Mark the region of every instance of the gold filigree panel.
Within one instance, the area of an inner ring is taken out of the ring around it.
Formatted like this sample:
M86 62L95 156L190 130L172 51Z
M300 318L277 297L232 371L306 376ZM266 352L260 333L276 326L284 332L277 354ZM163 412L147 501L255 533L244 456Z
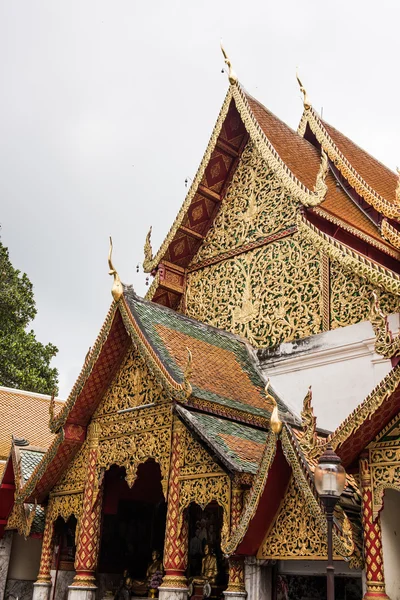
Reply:
M224 473L221 468L213 459L210 455L194 438L188 430L185 430L184 445L184 451L181 459L180 476L183 477L214 473Z
M269 168L254 145L250 141L243 152L231 183L225 196L219 212L201 247L191 263L196 264L225 252L266 237L294 224L296 219L296 208L300 204L292 199L279 180Z
M285 496L272 527L262 544L257 557L265 559L327 559L327 531L325 514L315 515L308 508L308 503L294 477L292 477ZM347 557L353 552L354 547L350 522L342 509L338 508L334 515L341 522L342 534L339 539L346 550ZM336 554L335 559L344 559Z
M355 274L350 270L343 267L335 261L331 261L330 280L330 286L331 328L334 329L340 327L345 326L369 319L371 308L372 293L374 290L379 292L374 284ZM385 291L380 291L379 296L380 307L384 314L388 314L400 311L400 298Z
M95 419L104 415L115 413L119 410L136 407L156 402L162 396L162 388L155 378L150 372L141 358L136 348L131 347L128 352L118 372L105 395L103 400L95 413Z
M46 512L46 520L55 521L58 517L62 517L66 522L73 514L79 522L81 516L83 507L83 493L75 493L77 494L72 494L57 496L51 496L49 502Z
M171 438L171 420L168 425L168 419L166 425L159 429L155 429L147 431L137 431L129 435L122 435L118 437L105 439L100 439L98 453L97 466L99 481L101 477L101 473L107 470L114 464L125 468L126 474L126 481L131 488L136 480L138 466L150 459L155 460L160 466L163 490L165 498L167 494L169 468L170 460Z
M326 531L322 525L322 515L319 519L307 510L307 503L303 501L301 489L297 485L295 479L292 477L283 502L271 530L264 541L259 552L259 558L270 558L275 559L288 558L292 559L311 558L325 558L327 554Z
M186 298L186 313L190 316L212 325L244 336L253 344L260 347L307 336L320 332L322 327L320 272L320 255L309 242L303 241L296 234L222 262L188 274Z
M86 440L59 481L52 490L53 494L59 494L69 492L82 492L85 486L87 473L88 455L88 441Z

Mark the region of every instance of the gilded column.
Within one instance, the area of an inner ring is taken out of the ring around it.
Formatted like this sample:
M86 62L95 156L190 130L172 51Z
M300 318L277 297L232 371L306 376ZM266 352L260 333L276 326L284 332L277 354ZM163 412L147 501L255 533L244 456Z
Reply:
M75 568L76 574L72 584L69 588L69 600L89 600L94 599L96 588L95 572L97 565L100 541L101 515L103 488L99 486L97 471L97 460L99 440L99 424L91 423L88 436L89 437L88 472L84 493L82 514L78 524L79 530L75 561Z
M368 454L363 454L360 459L360 472L362 499L362 519L364 543L365 566L367 590L363 600L382 599L388 599L385 588L382 543L380 520L379 516L373 521L372 490L372 482Z
M245 556L234 555L229 558L229 580L228 587L224 594L230 600L235 600L236 598L242 600L247 594L245 587L245 575L244 564ZM231 494L231 532L235 531L239 524L243 508L243 490L237 486L233 486Z
M181 422L175 418L172 442L171 459L166 527L166 533L164 549L164 564L165 574L162 584L159 589L159 600L186 600L188 596L188 591L186 575L188 548L188 527L187 516L183 515L180 521L179 516L179 478L181 459L184 450L185 430Z
M51 570L54 548L55 539L54 532L54 523L50 514L50 503L47 510L44 532L42 543L42 548L39 572L37 580L34 584L33 595L33 600L47 600L52 585L51 580Z

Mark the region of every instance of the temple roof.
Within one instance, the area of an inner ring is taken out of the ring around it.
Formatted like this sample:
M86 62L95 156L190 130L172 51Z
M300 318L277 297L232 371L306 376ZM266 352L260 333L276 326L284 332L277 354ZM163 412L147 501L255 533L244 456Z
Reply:
M315 225L382 265L394 270L393 259L399 260L400 236L392 222L382 221L382 216L397 218L400 213L400 209L395 203L396 175L330 126L324 123L313 109L304 112L298 132L294 131L248 93L238 83L230 86L199 168L176 219L157 253L153 256L149 237L146 243L144 269L156 276L147 297L160 304L177 308L185 286L185 271L200 247L218 212L246 143L250 139L268 166L293 198L299 201L299 212L306 210ZM321 145L330 160L325 160L321 153ZM348 178L344 183L339 177Z
M209 446L232 471L250 473L254 475L257 471L263 454L268 432L206 414L191 411L177 405L176 410L178 414L191 429Z
M243 339L233 334L220 330L167 308L139 298L131 288L125 287L124 298L136 322L164 365L176 381L183 381L184 369L188 359L187 349L192 353L192 372L190 377L191 395L197 399L209 401L211 411L213 404L257 415L268 419L273 409L264 392L265 382L258 367L256 358L249 344ZM288 409L272 390L281 412L288 414Z
M9 388L0 387L0 411L1 417L0 440L0 459L4 460L7 459L10 451L12 435L27 439L30 445L48 448L55 437L50 431L48 425L49 419L49 414L50 396ZM60 399L54 402L58 408L62 407L63 403Z

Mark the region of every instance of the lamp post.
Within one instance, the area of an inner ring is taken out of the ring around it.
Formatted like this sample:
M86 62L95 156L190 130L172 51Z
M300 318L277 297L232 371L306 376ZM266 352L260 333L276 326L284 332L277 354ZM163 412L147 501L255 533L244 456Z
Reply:
M335 453L329 444L327 448L320 458L318 464L315 469L314 476L315 485L318 493L324 505L327 518L328 532L328 553L327 576L327 600L335 600L334 583L334 573L332 539L333 515L335 506L344 489L346 482L346 474L345 470L341 464L341 460Z

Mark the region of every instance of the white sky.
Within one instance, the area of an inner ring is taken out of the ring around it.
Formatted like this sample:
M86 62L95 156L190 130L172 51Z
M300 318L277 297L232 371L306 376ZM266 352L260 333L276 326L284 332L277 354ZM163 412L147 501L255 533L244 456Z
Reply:
M9 247L13 265L28 274L34 285L38 314L33 326L41 342L51 341L60 348L54 363L60 371L60 397L68 396L88 348L95 339L110 304L111 277L107 274L108 235L114 239L114 262L124 282L132 283L139 294L145 294L144 275L136 273L148 227L153 224L153 250L157 250L186 194L184 179L195 175L228 86L219 45L221 36L243 86L295 129L303 109L295 77L296 64L316 110L324 109L324 118L393 169L400 161L399 1L356 0L329 2L309 0L253 1L67 0L3 0L0 4L0 217L2 242Z

